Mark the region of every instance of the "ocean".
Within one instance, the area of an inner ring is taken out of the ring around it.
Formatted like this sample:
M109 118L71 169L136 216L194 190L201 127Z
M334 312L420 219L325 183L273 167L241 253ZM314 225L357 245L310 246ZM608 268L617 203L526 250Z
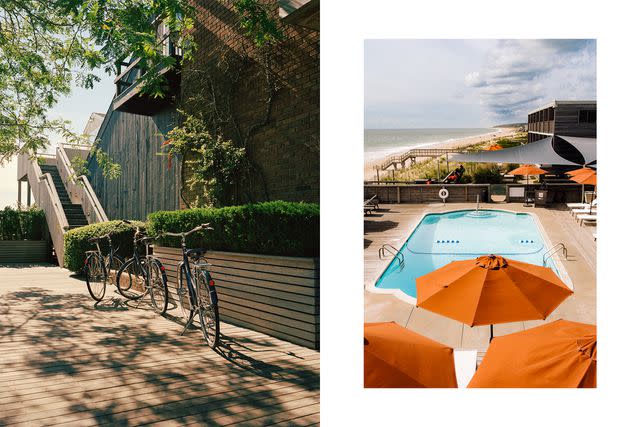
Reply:
M491 128L428 128L424 129L365 129L364 134L364 158L365 162L381 158L396 152L408 150L414 148L422 148L436 144L464 138L489 134L497 133L499 129Z

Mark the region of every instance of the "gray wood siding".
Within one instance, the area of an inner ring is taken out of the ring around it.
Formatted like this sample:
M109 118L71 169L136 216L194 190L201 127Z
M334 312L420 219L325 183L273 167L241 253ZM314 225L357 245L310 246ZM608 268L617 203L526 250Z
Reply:
M579 123L579 114L580 110L597 110L596 106L592 104L572 104L568 105L564 104L559 104L555 110L554 131L555 135L564 136L587 137L596 137L597 135L596 123Z
M94 158L89 160L90 182L109 219L145 219L149 213L160 210L172 210L179 209L179 187L180 175L178 162L174 159L172 169L168 168L167 156L159 156L166 133L176 125L177 113L174 108L167 109L154 116L147 116L115 111L110 107L98 135L99 145L115 162L121 165L123 175L115 181L104 178Z

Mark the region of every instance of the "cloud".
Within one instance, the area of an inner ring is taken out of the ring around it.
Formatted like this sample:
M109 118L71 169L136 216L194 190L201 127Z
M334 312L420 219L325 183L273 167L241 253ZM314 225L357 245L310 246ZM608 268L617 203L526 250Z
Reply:
M528 111L554 99L596 99L596 49L594 40L549 40L500 40L493 49L489 50L482 68L467 73L464 80L467 86L478 92L481 101L489 110L491 116L496 122L517 121L524 121Z

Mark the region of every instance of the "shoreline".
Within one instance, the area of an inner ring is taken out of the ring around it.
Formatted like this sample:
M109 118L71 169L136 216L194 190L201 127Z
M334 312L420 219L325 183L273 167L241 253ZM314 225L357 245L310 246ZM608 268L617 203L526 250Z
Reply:
M409 149L422 148L431 148L450 149L461 148L482 143L487 143L495 139L513 136L517 133L518 128L496 128L496 131L485 134L444 141L434 143L418 145ZM369 159L364 162L364 180L372 180L376 178L376 166L380 164L385 159L391 156L399 155L407 151L407 149L396 151L391 153L378 156ZM420 163L424 161L428 161L426 158L417 162Z

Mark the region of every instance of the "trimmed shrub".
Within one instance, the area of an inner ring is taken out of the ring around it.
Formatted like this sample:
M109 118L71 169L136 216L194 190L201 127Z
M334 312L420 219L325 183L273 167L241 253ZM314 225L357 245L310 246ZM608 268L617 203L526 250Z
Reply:
M203 223L209 223L214 230L195 233L187 239L187 247L200 247L212 250L272 255L319 257L320 227L320 213L318 204L276 201L248 205L217 208L199 208L176 211L161 211L150 214L147 220L149 235L157 235L163 232L186 232ZM180 238L165 237L158 240L159 245L173 247L180 247Z
M114 246L117 250L117 254L124 258L131 257L133 253L133 236L135 232L134 226L125 223L119 220L115 220L106 222L97 223L74 229L67 232L64 237L64 267L75 272L81 272L84 266L85 252L89 250L95 249L95 245L88 242L88 239L114 232L111 238ZM108 248L106 240L101 242L101 248L105 254ZM144 227L145 223L138 221L132 222L140 227Z
M46 220L44 212L41 208L33 207L23 210L18 210L7 206L2 210L0 210L0 240L43 240L45 235Z
M477 168L472 174L473 182L477 184L497 184L502 182L502 177L499 169L495 164L490 166Z

